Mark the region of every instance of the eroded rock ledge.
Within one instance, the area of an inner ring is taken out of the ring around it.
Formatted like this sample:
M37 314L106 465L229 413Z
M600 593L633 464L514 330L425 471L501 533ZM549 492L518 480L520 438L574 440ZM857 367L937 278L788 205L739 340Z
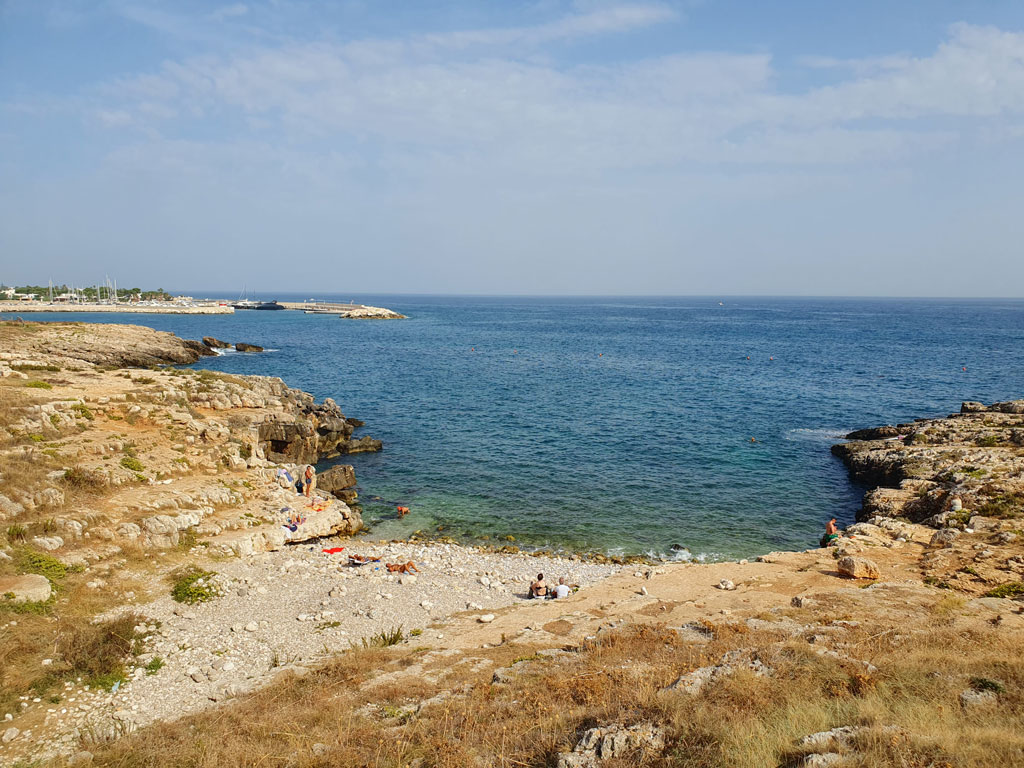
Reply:
M211 371L158 367L197 361L208 345L139 326L13 322L0 324L0 383L7 395L0 430L0 458L6 469L0 479L0 521L10 521L26 542L74 564L114 555L126 544L166 549L202 537L213 547L239 554L277 549L289 542L361 530L354 473L349 465L334 469L321 493L321 503L311 505L293 486L305 464L344 454L380 450L380 441L353 433L363 422L347 417L331 398L317 404L312 396L271 377L227 375ZM284 526L293 515L303 519L294 531Z
M974 527L993 524L987 521L1024 517L1024 399L987 405L975 402L963 402L960 412L943 418L921 419L909 423L859 430L846 435L849 442L833 446L832 452L843 460L856 480L878 486L866 494L857 520L877 518L904 518L912 522L923 522L939 527Z

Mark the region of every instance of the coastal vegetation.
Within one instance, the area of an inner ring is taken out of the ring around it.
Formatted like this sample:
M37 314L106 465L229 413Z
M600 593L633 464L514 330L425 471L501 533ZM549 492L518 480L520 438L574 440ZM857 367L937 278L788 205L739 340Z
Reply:
M844 654L871 662L857 663L818 652L804 640L786 639L782 617L755 625L728 619L709 622L710 640L697 643L664 626L626 626L554 655L533 655L530 648L512 643L472 652L471 662L454 665L418 648L360 646L302 677L290 676L211 717L193 715L94 750L96 765L142 765L246 766L255 764L317 766L549 766L570 751L586 730L606 723L655 723L667 743L661 754L629 753L609 765L757 768L797 764L805 756L827 751L844 754L850 766L995 766L1016 764L1024 750L1024 657L1019 639L966 628L956 610L948 612L936 600L911 613L915 631L906 633L895 623L870 615L856 622L838 618L864 608L841 599L827 609L790 610L785 619L842 631ZM672 688L674 682L703 664L731 653L754 654L771 674L738 671L690 694ZM808 741L804 738L842 726L841 736ZM440 666L450 667L443 683L427 682ZM496 676L494 670L516 670L516 674Z

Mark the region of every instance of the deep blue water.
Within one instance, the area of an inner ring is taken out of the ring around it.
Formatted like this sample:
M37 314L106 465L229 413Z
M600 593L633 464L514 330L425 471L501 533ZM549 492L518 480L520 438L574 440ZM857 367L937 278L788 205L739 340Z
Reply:
M513 535L519 544L679 555L680 548L716 559L814 545L830 515L852 522L864 489L854 486L828 447L851 429L955 411L963 399L993 401L1024 396L1024 301L728 298L631 298L543 299L398 296L356 296L357 300L392 308L411 316L407 321L353 321L296 312L239 312L231 316L172 316L46 315L50 318L143 324L193 339L206 335L263 345L272 351L259 355L226 354L197 365L234 373L275 375L320 397L332 396L347 414L367 421L363 432L384 440L384 452L344 458L356 466L365 513L376 535L397 537L443 525L450 535L499 539ZM393 519L398 502L413 509L403 521Z

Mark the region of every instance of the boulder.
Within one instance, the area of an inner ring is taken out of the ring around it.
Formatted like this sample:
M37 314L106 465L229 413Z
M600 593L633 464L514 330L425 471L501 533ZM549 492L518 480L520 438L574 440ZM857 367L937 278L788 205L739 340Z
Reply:
M201 338L203 344L212 349L230 348L231 344L220 340L214 337L205 336Z
M336 465L317 475L317 488L333 493L337 491L353 488L356 484L356 479L354 470L351 465Z
M957 538L960 536L960 531L954 528L945 528L935 532L931 538L929 545L932 547L938 547L947 548L952 547Z
M187 339L183 339L182 342L187 348L194 351L201 356L214 356L216 353L212 351L209 347L202 343L194 340Z
M263 352L264 348L260 346L241 342L235 344L236 351L243 352Z
M961 407L961 413L978 413L987 411L988 407L979 402L973 401L963 401Z
M1024 414L1024 400L1015 400L1013 401L1001 402L993 404L990 409L992 411L1010 414Z
M837 564L838 570L843 575L854 578L859 578L876 579L880 577L880 571L877 565L869 559L850 556L840 558Z
M37 602L44 602L50 599L52 592L50 582L43 576L35 574L28 574L12 577L0 577L0 599L12 599L6 596L13 595L14 603Z
M355 440L351 440L339 447L343 453L352 454L366 452L376 452L382 450L382 441L367 436Z
M32 544L39 549L49 551L53 551L61 548L64 544L63 538L59 536L48 536L46 537L34 537L32 540Z

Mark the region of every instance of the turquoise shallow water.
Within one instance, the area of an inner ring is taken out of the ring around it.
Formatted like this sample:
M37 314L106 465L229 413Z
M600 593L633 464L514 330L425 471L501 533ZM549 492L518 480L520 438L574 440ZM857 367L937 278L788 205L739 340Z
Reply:
M1024 301L810 299L698 298L534 299L356 295L356 299L408 313L407 321L352 321L295 312L239 312L231 316L172 316L46 315L53 318L144 324L194 339L205 335L260 344L271 350L261 355L227 354L198 364L227 372L275 375L318 396L335 398L347 414L367 421L364 432L385 440L384 452L344 458L356 466L365 515L378 535L395 537L444 525L445 533L472 538L513 536L522 544L684 557L734 557L815 544L829 515L851 522L864 489L854 486L828 447L851 429L955 411L963 399L990 401L1024 396ZM398 502L413 509L402 522L393 518Z

